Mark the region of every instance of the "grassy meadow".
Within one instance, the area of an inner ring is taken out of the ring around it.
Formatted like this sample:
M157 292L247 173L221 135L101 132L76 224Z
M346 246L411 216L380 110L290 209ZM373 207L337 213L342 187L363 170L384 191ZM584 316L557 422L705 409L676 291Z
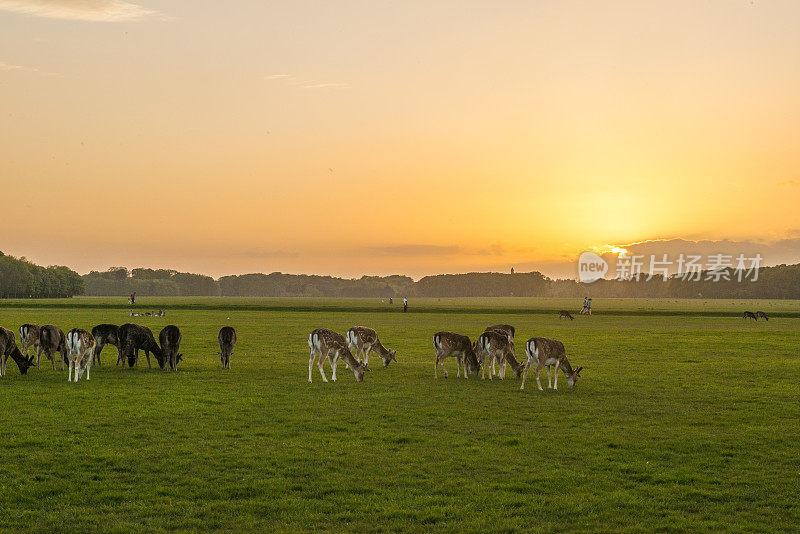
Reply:
M94 324L136 322L150 327L156 335L168 323L182 328L184 360L175 374L148 367L143 356L137 369L115 367L116 348L107 346L88 383L67 384L65 372L51 370L49 361L22 377L11 359L0 386L0 530L59 531L273 530L286 531L657 531L797 531L800 520L800 301L593 300L595 316L558 319L557 309L577 310L581 301L550 299L411 299L409 314L401 314L401 304L362 299L255 299L209 298L139 299L138 310L166 309L167 317L129 317L124 298L77 298L69 300L0 301L0 325L15 331L25 322L91 329ZM447 361L450 379L434 381L432 334L440 330L462 332L474 339L487 325L506 322L517 326L517 348L533 335L563 340L572 366L586 366L575 389L569 390L561 374L558 391L538 391L531 372L524 392L511 372L506 380L455 379L455 360ZM385 345L397 350L397 362L384 369L375 354L362 384L341 364L338 383L323 383L315 366L312 385L308 383L308 332L321 325L341 331L358 324L375 327ZM239 338L229 371L221 371L216 336L225 324L235 327ZM770 322L740 319L743 310L766 310Z

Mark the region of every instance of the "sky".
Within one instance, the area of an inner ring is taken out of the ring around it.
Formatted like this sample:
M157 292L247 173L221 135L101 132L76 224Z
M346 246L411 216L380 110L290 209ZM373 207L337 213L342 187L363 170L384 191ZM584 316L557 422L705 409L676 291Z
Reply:
M44 265L63 264L83 273L115 266L169 268L214 275L277 271L345 276L407 274L417 278L429 274L479 271L538 270L551 276L576 276L578 254L637 243L672 253L681 242L706 252L763 249L769 263L800 263L800 3L793 1L582 2L422 1L253 2L78 0L0 0L0 184L4 191L0 222L0 250Z

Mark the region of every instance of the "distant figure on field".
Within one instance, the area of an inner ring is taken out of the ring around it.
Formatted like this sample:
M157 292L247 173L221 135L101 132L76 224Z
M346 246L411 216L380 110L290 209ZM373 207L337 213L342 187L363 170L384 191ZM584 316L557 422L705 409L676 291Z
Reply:
M408 303L407 298L404 297L403 300L403 312L406 313L408 308Z
M130 296L130 301L131 305L133 305L135 304L135 300L136 292L134 291Z
M391 305L393 304L393 300L390 296L389 300L389 304Z
M588 297L585 297L583 303L582 308L580 312L580 314L587 314L588 312Z
M588 315L592 315L592 300L590 297L587 302L587 309Z
M514 268L512 267L510 271L510 274L514 274L515 272Z

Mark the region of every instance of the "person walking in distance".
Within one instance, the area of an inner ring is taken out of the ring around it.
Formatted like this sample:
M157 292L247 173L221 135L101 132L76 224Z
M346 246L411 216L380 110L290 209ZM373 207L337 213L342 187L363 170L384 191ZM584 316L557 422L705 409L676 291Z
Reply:
M406 313L408 308L408 303L407 298L404 297L403 300L403 312Z
M587 314L588 312L588 297L585 297L583 303L582 308L580 312L580 314Z
M592 315L592 311L591 307L592 303L592 299L590 297L587 302L587 311L588 315Z
M135 300L136 292L134 291L130 296L130 301L131 305L133 305L135 304Z

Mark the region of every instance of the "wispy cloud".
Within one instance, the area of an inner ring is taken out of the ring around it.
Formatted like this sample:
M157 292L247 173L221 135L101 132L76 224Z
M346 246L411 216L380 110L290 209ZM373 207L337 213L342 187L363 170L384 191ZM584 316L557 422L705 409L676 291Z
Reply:
M791 180L786 180L781 182L778 184L779 186L792 187L796 187L800 186L800 180L790 179Z
M9 71L26 72L35 73L43 75L55 75L55 73L48 72L40 70L36 68L17 65L5 63L0 60L0 71Z
M62 19L105 22L115 22L139 20L156 12L132 3L121 0L0 0L0 9L40 17Z
M289 74L272 74L264 77L264 79L274 81L279 80L289 85L295 86L306 89L337 88L346 88L350 85L346 83L336 82L297 78Z

